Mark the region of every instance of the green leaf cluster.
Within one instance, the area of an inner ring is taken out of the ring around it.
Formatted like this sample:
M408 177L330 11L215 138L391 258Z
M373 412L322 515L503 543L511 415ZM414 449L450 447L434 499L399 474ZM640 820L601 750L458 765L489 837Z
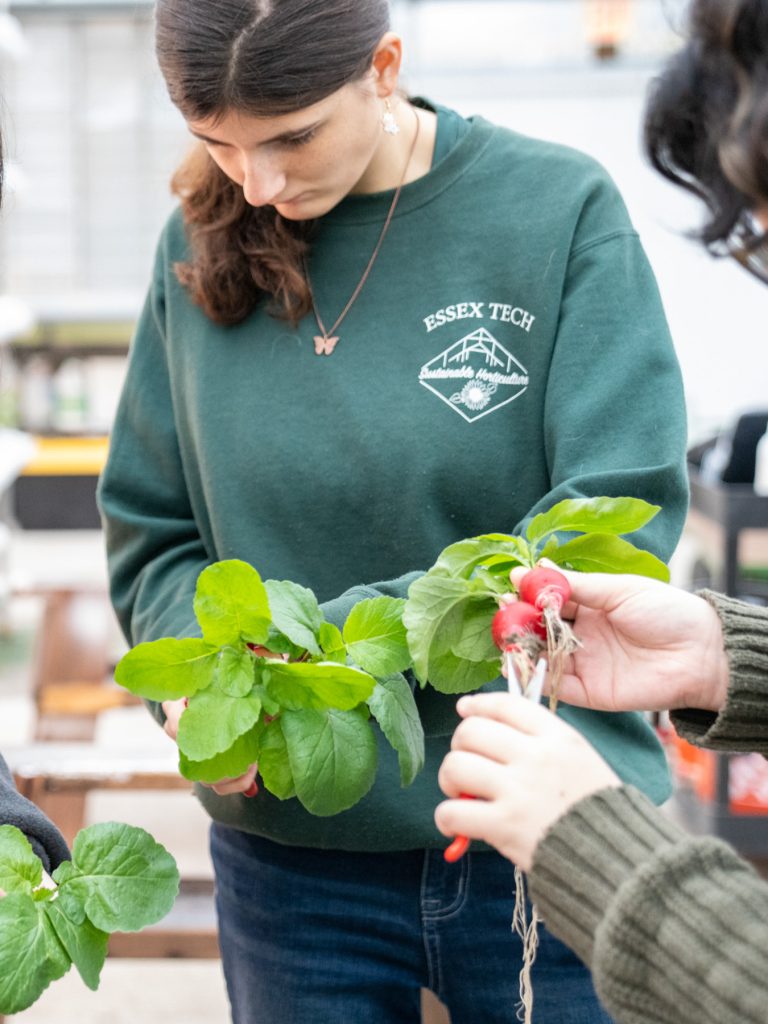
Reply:
M173 857L142 828L111 822L89 826L78 833L73 844L72 860L64 862L53 872L54 888L43 885L43 865L21 831L10 825L0 826L0 887L7 895L0 899L0 1014L14 1014L32 1005L51 982L65 975L73 963L87 986L95 991L106 956L109 933L117 931L138 931L162 919L170 910L178 892L179 874Z
M138 645L118 663L115 676L119 683L139 696L156 701L189 699L178 729L181 774L190 779L210 783L241 775L257 762L265 788L280 799L297 798L313 815L332 815L351 807L369 791L377 773L377 748L371 717L376 720L398 755L402 785L408 785L424 764L424 738L412 690L402 673L412 664L402 617L405 600L381 596L355 604L341 630L325 620L313 591L289 581L263 580L252 566L235 559L208 566L198 578L193 606L202 636L190 639L162 639Z
M355 805L372 787L377 769L377 747L371 723L374 718L398 756L402 785L409 785L424 764L424 736L412 691L403 673L411 667L418 681L450 695L475 690L499 676L499 658L489 630L500 597L509 590L509 571L518 564L532 567L543 557L574 570L640 574L668 580L668 568L655 556L634 546L625 536L643 528L661 509L636 498L566 499L531 520L523 536L488 534L459 541L443 550L433 567L410 587L407 601L386 597L363 600L353 607L342 629L326 621L313 591L290 581L263 580L252 566L236 559L207 566L198 578L193 607L202 636L185 639L166 638L138 645L117 664L116 680L136 695L155 701L188 699L178 730L181 774L190 779L210 783L242 775L257 762L266 789L280 799L296 798L314 815L332 815Z
M509 571L517 565L533 567L543 556L570 570L638 574L668 581L669 568L654 555L635 546L622 535L637 531L656 517L660 507L632 497L597 497L586 499L566 499L530 520L524 536L489 534L463 540L444 549L431 569L411 585L403 617L415 675L422 686L429 683L442 693L461 693L476 689L499 675L499 658L491 640L490 628L500 595L510 590Z

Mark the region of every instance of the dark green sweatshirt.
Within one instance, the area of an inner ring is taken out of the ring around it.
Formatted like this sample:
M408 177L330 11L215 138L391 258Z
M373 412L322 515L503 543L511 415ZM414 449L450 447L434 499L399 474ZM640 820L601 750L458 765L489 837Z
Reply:
M295 330L259 309L236 327L216 327L189 299L175 277L173 265L188 256L181 216L172 216L160 240L151 288L136 333L99 497L106 527L113 602L130 643L197 633L191 604L197 574L214 559L242 558L266 578L290 579L315 590L329 619L340 625L354 602L377 592L404 596L415 573L426 571L446 544L491 531L518 532L526 518L568 496L634 495L662 505L664 510L636 539L664 559L673 551L686 514L685 419L680 375L652 273L615 187L600 166L583 154L440 110L435 164L429 174L406 186L372 273L339 330L340 340L332 357L314 355L315 321L309 316ZM396 758L386 743L381 745L377 783L361 804L331 819L312 818L293 800L281 803L264 791L254 800L199 791L213 818L287 843L370 850L444 845L432 819L440 795L435 776L456 724L455 699L428 691L417 695L428 740L426 769L408 790L400 790ZM380 233L392 196L350 195L323 219L312 253L310 274L323 321L331 324L352 294ZM595 714L562 709L599 747L621 775L660 802L669 792L667 766L653 733L639 716Z
M717 839L693 837L681 830L632 787L602 791L579 802L551 828L538 847L530 879L532 894L549 929L571 946L592 969L598 994L617 1024L764 1024L768 1019L768 884L726 844ZM768 610L709 593L704 594L720 615L731 672L727 704L720 714L689 711L674 714L675 727L692 743L720 750L755 749L768 756Z

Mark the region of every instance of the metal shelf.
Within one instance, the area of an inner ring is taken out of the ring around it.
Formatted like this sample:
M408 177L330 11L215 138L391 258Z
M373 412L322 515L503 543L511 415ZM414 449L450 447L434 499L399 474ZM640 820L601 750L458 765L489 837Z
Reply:
M768 593L768 585L744 577L740 571L739 552L740 532L751 529L768 529L768 496L757 495L750 484L709 484L703 481L696 467L688 465L691 494L691 507L718 525L723 532L723 568L720 590L732 596L761 596Z

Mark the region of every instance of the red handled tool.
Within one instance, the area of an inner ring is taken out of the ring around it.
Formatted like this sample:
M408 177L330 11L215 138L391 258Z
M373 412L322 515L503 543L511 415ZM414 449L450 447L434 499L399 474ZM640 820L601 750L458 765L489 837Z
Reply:
M448 847L444 850L444 859L449 863L454 863L460 859L468 850L470 843L470 839L466 836L459 835L455 837ZM463 793L459 795L463 799L475 799L472 795Z

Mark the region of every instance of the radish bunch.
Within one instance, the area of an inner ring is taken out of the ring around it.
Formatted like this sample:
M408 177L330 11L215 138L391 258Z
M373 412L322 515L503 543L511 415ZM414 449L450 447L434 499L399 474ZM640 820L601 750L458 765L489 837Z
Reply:
M561 571L540 564L542 559L575 572L629 573L669 581L669 569L659 558L624 538L644 528L660 511L660 507L633 497L600 496L589 498L566 498L529 519L523 535L491 533L456 541L442 551L429 571L411 584L403 614L414 675L421 687L429 685L442 694L470 693L495 682L499 673L499 650L508 673L513 671L525 693L541 658L545 656L550 693L549 710L556 710L557 694L568 656L581 646L564 614L571 599L570 583ZM522 1006L526 1023L530 1020L532 1001L531 972L537 940L537 911L527 920L524 879L517 867L513 929L523 944L523 964L520 976ZM458 834L443 853L447 861L454 864L467 852L469 838ZM515 598L509 595L509 572L518 567L527 568ZM472 794L460 793L463 798L472 800Z
M493 618L491 629L493 640L497 648L511 657L523 683L529 677L538 655L546 646L551 678L551 691L550 706L554 711L557 701L557 685L561 676L564 658L579 646L579 642L562 616L562 610L571 598L571 588L565 576L557 570L538 565L523 577L519 590L519 600L502 605Z
M520 600L503 604L494 615L491 626L493 642L504 655L510 657L523 687L527 685L540 652L546 645L551 660L550 632L561 637L565 626L560 617L561 610L570 599L571 589L566 577L556 570L540 566L529 571L523 579L519 590ZM445 861L452 863L458 861L466 852L470 844L468 837L458 834L444 852ZM472 799L472 795L461 793L463 799Z
M505 651L511 645L530 646L531 637L547 642L553 626L558 629L562 623L561 613L564 606L570 599L571 589L566 577L556 569L538 566L527 573L522 579L519 590L519 600L502 606L495 615L491 626L493 641L500 650Z

